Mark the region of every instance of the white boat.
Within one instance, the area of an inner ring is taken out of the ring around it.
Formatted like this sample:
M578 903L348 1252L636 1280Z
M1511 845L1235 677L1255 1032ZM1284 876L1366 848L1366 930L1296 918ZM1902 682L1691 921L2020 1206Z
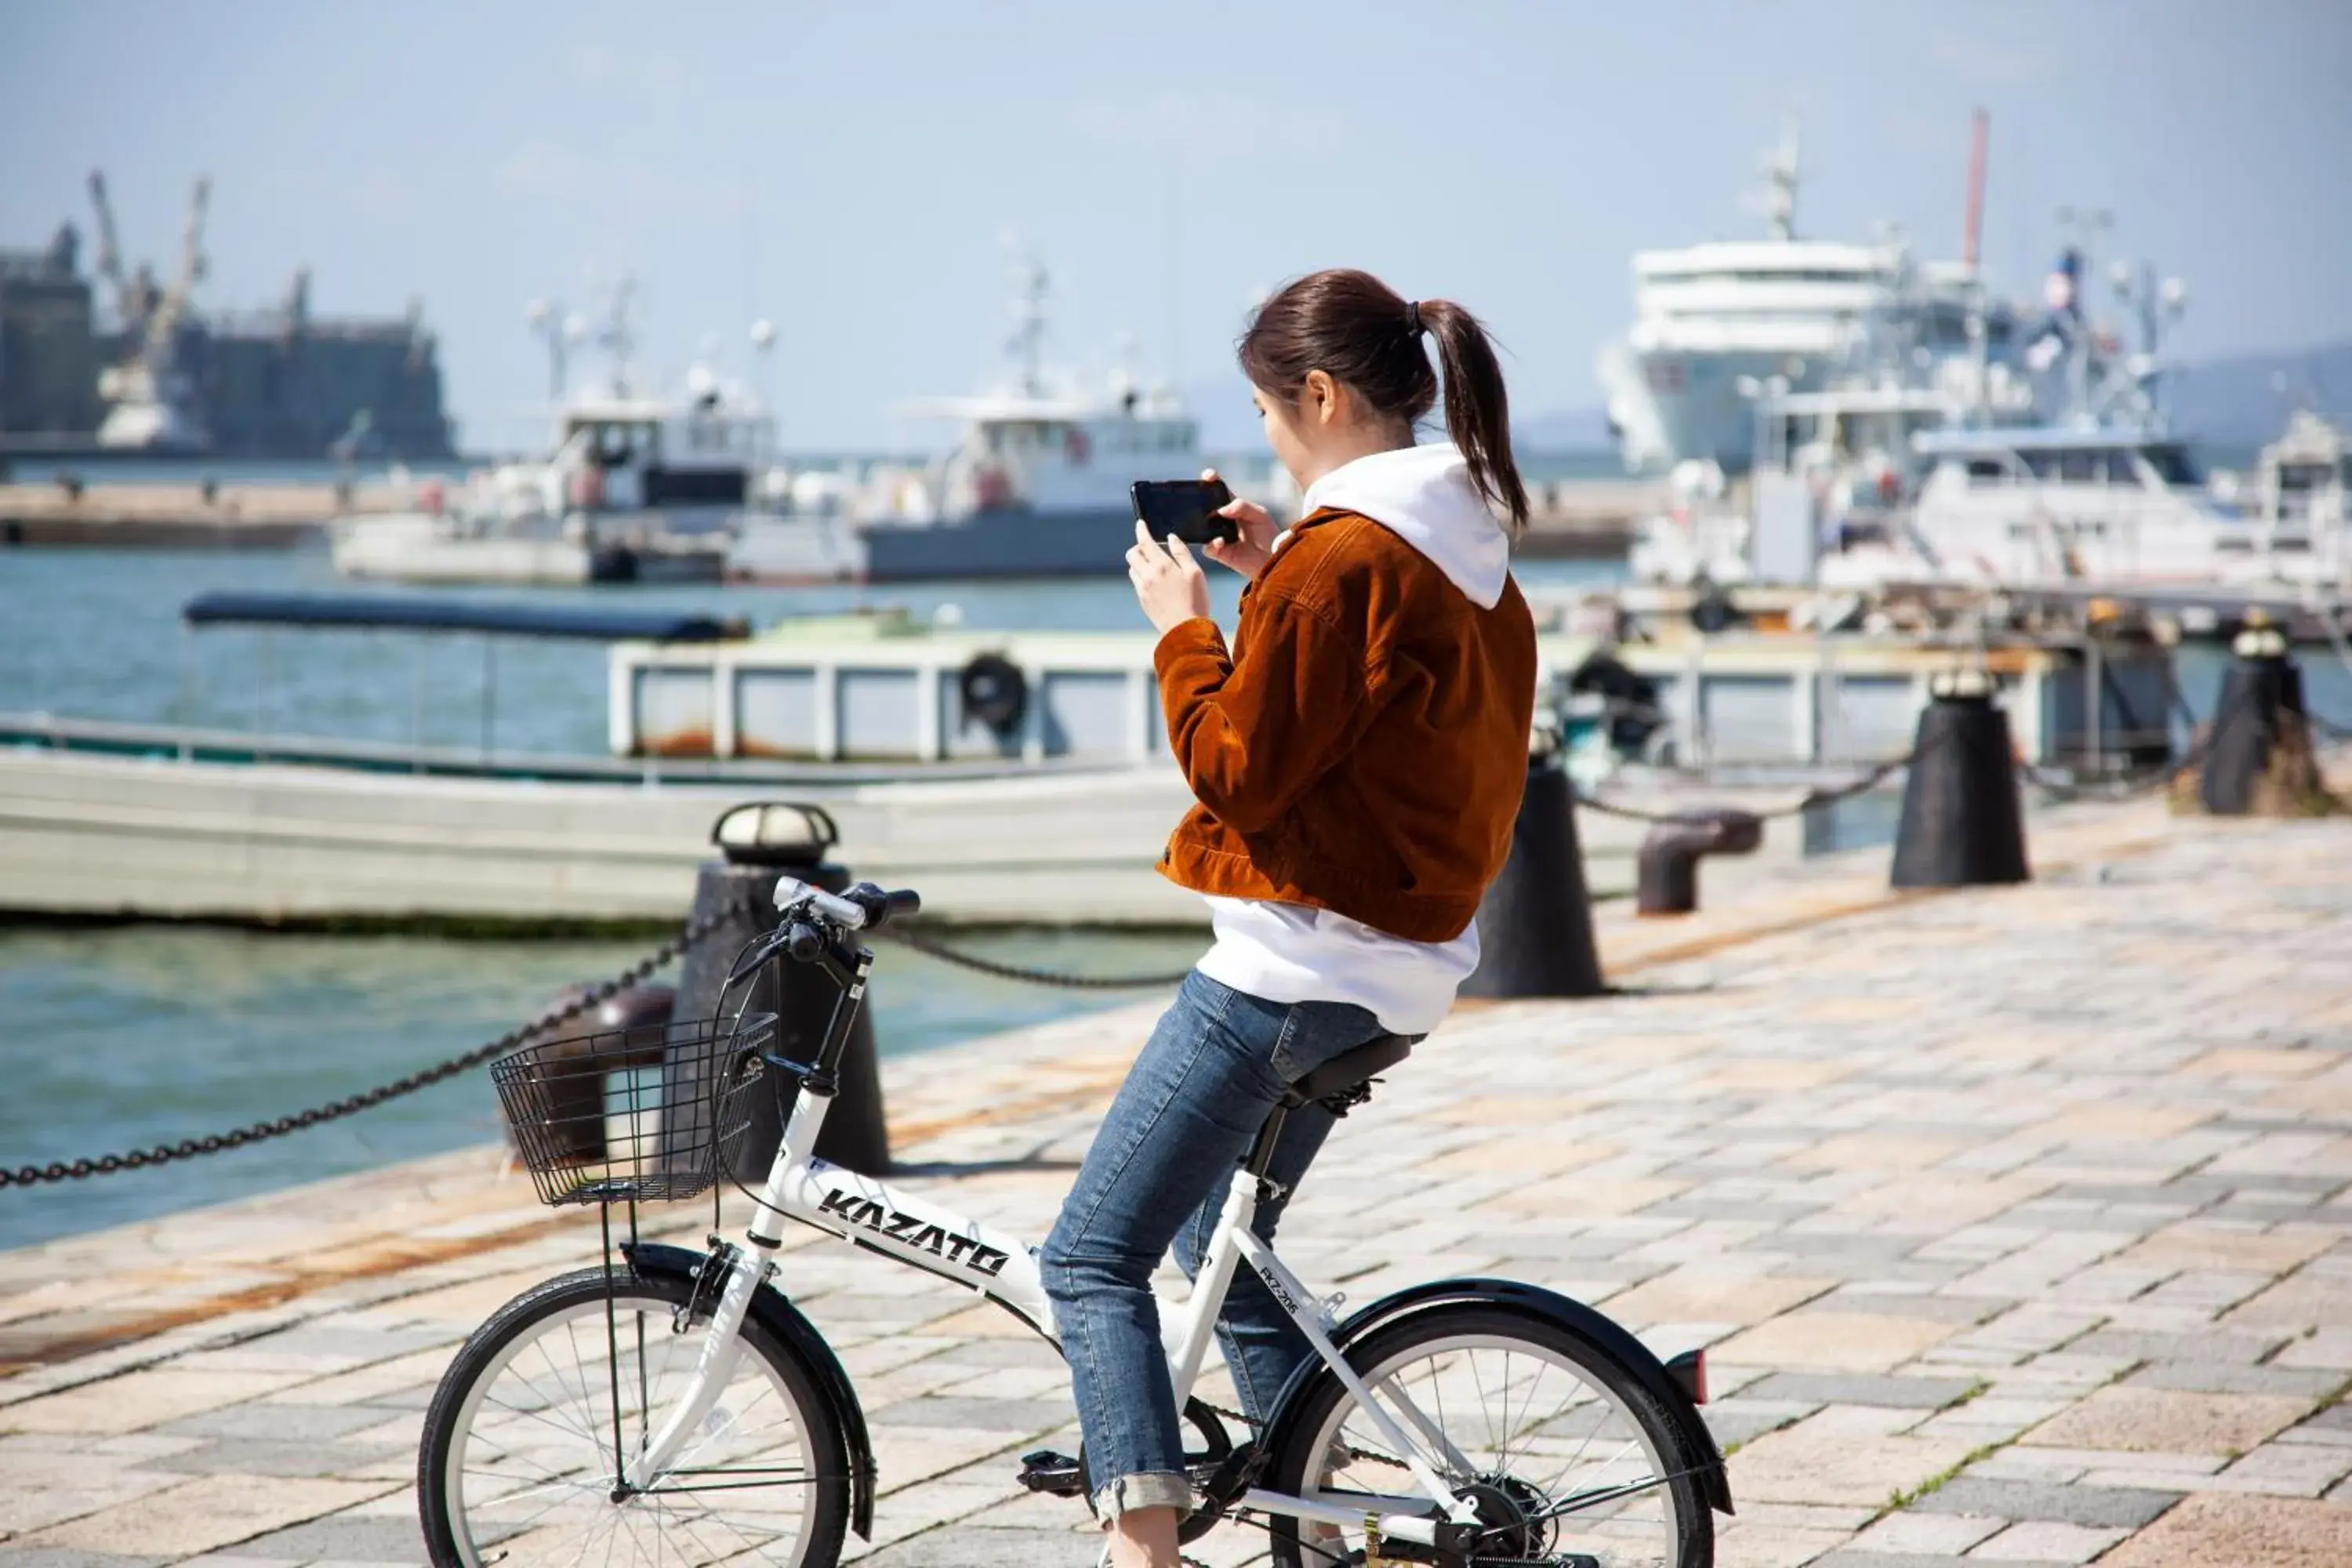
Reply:
M420 677L411 742L0 712L0 911L276 920L488 918L525 921L673 918L687 906L712 819L735 804L781 796L820 805L839 822L843 859L863 875L925 888L926 911L950 920L1198 924L1203 906L1151 871L1190 797L1163 735L1150 634L988 632L877 616L788 625L753 637L739 624L686 612L389 595L209 595L184 608L191 626L236 626L264 638L335 628L484 637L478 745L424 744L426 689ZM1900 637L1675 637L1614 650L1669 725L1680 765L1734 770L1703 786L1715 804L1784 805L1815 777L1841 777L1906 749L1932 674L1951 665L1954 649ZM1990 665L2010 687L2020 743L2031 760L2063 763L2144 745L2133 712L2163 717L2163 649L2086 663L2079 647L2053 644L1995 648ZM490 639L515 636L608 641L607 755L519 751L499 742ZM1629 889L1644 822L1595 815L1580 826L1588 887L1599 894ZM1539 679L1578 726L1577 695L1590 695L1598 639L1568 630L1541 636ZM1694 784L1656 780L1636 791L1656 806L1690 803ZM1791 821L1776 827L1767 852L1793 858L1804 833ZM2084 670L2102 670L2130 704L2110 700ZM267 656L254 710L269 709Z
M411 485L411 504L402 510L339 518L331 527L331 557L340 576L437 584L489 583L525 584L719 580L744 510L752 477L766 462L772 426L763 410L727 401L713 386L677 403L598 394L575 398L562 413L557 448L544 459L508 464L474 474L452 494L435 479Z
M2280 439L2264 447L2257 462L2252 496L2245 498L2258 538L2256 548L2266 554L2309 556L2311 579L2352 592L2352 436L2307 409L2294 412Z
M859 473L812 472L785 476L781 513L748 519L730 562L732 574L754 579L890 581L1113 574L1122 572L1133 525L1128 486L1138 479L1197 478L1202 465L1197 424L1171 388L1147 386L1125 370L1095 379L1048 372L1041 363L1047 279L1033 261L1024 268L1019 328L1011 341L1016 373L1012 384L977 395L927 400L906 406L908 416L960 421L962 436L940 459L919 468L879 463Z
M1681 462L1712 462L1727 474L1745 470L1754 449L1754 402L1760 393L1820 390L1854 369L1858 359L1897 342L1916 378L1958 400L2020 411L2031 405L2034 391L2022 363L2025 331L2016 310L1988 294L1973 261L1919 261L1896 239L1864 244L1798 238L1795 219L1799 150L1792 132L1768 167L1768 237L1638 252L1633 259L1635 319L1625 339L1603 348L1597 366L1624 462L1633 471L1665 471Z
M473 473L454 493L436 479L409 485L410 504L399 510L337 518L329 529L335 572L350 578L437 584L576 584L587 583L717 581L774 445L773 421L751 390L697 365L674 397L644 397L630 391L628 285L617 288L604 337L614 352L609 383L561 399L551 454Z

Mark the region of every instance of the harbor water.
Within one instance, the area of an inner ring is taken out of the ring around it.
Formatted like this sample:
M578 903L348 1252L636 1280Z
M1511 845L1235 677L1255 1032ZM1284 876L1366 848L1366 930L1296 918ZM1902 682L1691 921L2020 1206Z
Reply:
M507 1030L568 986L601 978L635 959L648 942L469 940L414 936L263 933L208 928L0 926L0 1164L42 1163L153 1145L294 1111L409 1072ZM479 637L182 630L179 605L205 589L330 590L336 586L321 550L281 553L22 551L0 553L0 708L136 721L170 721L468 747L482 742L485 678L495 690L489 741L499 752L602 752L604 743L604 652L595 644L505 642L487 662ZM296 1136L154 1171L0 1194L0 1248L495 1139L495 1111L486 1077L477 1074ZM893 605L988 628L1120 629L1139 624L1127 584L1111 580L906 587L580 589L533 597L711 609L751 621ZM1046 990L983 978L892 948L876 981L877 1032L888 1056L1103 1005L1119 994ZM992 956L1049 968L1103 973L1179 970L1199 953L1199 936L1038 931L964 938ZM1893 819L1891 796L1852 802L1808 839L1823 848L1884 841ZM2352 676L2322 650L2308 651L2305 662L2315 711L2352 720ZM1613 567L1538 562L1522 574L1530 584L1561 587L1606 584ZM2188 649L2180 661L2184 695L2201 710L2220 681L2219 655ZM1215 573L1218 612L1229 617L1238 593L1234 579Z
M479 941L414 936L268 933L205 928L0 926L0 1162L12 1167L151 1146L289 1113L402 1075L509 1029L568 986L602 978L637 958L651 941ZM479 637L182 630L178 610L206 589L337 590L322 550L285 552L21 551L0 553L0 708L131 721L174 721L405 742L421 708L426 742L467 746L479 742L485 674L495 687L494 742L500 751L601 753L604 747L604 653L600 644L503 641L488 665ZM27 1190L0 1189L0 1248L239 1196L498 1137L488 1080L478 1072L325 1127L166 1168ZM688 587L534 591L531 600L705 608L751 621L894 605L982 627L1118 629L1139 624L1128 584L1109 580L889 589ZM984 978L895 947L885 952L874 991L877 1035L886 1056L906 1053L1108 1005L1124 994L1045 989ZM1098 975L1180 971L1200 952L1196 935L1036 931L959 938L990 957ZM1555 584L1599 580L1591 566L1545 563L1537 574ZM1217 608L1229 617L1239 590L1221 573Z

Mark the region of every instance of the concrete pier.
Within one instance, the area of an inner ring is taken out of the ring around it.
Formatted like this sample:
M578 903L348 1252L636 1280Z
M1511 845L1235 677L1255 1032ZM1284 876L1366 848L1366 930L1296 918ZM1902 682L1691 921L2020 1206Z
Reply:
M1738 1518L1722 1521L1718 1561L1734 1568L1888 1568L1996 1562L2311 1568L2352 1557L2352 826L2177 817L2146 800L2036 817L2033 884L1941 892L1889 890L1884 850L1774 868L1671 926L1604 914L1600 939L1615 996L1463 1007L1335 1137L1286 1221L1282 1251L1313 1282L1361 1302L1408 1281L1462 1272L1519 1276L1600 1304L1664 1354L1706 1343ZM132 1568L191 1561L228 1568L421 1561L411 1488L421 1410L461 1336L525 1285L595 1256L594 1217L541 1209L494 1150L475 1150L0 1258L0 1568ZM793 1237L781 1280L842 1351L873 1424L882 1476L873 1564L1083 1568L1096 1552L1080 1506L1018 1493L1017 1455L1076 1441L1067 1393L1051 1352L971 1296L812 1236ZM1158 1001L889 1064L887 1093L910 1184L1039 1238ZM1192 1550L1206 1564L1250 1562L1264 1537L1224 1526ZM692 1245L709 1221L705 1204L657 1222Z
M285 548L321 535L327 522L341 512L392 511L404 504L396 489L382 485L355 485L345 500L330 485L221 485L209 496L200 486L182 484L96 484L74 493L56 483L0 483L0 546L204 547Z

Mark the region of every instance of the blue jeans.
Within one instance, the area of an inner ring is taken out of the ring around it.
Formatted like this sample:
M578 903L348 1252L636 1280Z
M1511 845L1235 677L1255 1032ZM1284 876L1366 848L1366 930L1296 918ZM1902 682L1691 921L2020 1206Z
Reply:
M1135 1062L1097 1133L1039 1260L1069 1365L1098 1511L1106 1520L1135 1507L1190 1507L1181 1436L1150 1278L1173 1242L1187 1277L1196 1274L1236 1168L1290 1083L1330 1059L1386 1033L1369 1010L1331 1001L1277 1005L1192 973ZM1292 1372L1313 1352L1250 1268L1238 1268L1217 1328L1244 1412L1260 1422ZM1330 1112L1310 1104L1288 1114L1268 1174L1286 1191L1257 1209L1254 1233L1269 1240L1294 1189L1334 1124Z

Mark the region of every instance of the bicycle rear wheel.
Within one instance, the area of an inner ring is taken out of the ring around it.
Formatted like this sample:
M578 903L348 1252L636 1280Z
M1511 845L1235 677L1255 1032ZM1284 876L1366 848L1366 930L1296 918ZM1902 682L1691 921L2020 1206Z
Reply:
M1348 1361L1390 1413L1413 1429L1405 1403L1435 1430L1423 1440L1446 1456L1439 1470L1457 1496L1471 1500L1490 1532L1471 1563L1599 1565L1602 1568L1710 1568L1714 1526L1706 1500L1668 1413L1607 1352L1564 1326L1507 1310L1465 1304L1425 1311L1370 1333L1347 1351ZM1342 1384L1327 1371L1305 1394L1269 1468L1268 1489L1364 1513L1419 1511L1430 1505L1396 1450ZM1270 1529L1277 1568L1324 1568L1364 1545L1360 1531L1343 1529L1337 1539L1278 1517Z
M646 1491L614 1500L616 1464L637 1452L684 1394L707 1338L702 1323L676 1334L673 1318L690 1298L688 1281L590 1268L549 1280L500 1309L464 1346L438 1388L425 1421L417 1477L420 1519L436 1568L567 1568L578 1564L702 1564L725 1561L766 1568L831 1568L838 1560L849 1508L846 1454L836 1415L796 1356L751 1321L744 1324L739 1355L717 1402L667 1474Z

